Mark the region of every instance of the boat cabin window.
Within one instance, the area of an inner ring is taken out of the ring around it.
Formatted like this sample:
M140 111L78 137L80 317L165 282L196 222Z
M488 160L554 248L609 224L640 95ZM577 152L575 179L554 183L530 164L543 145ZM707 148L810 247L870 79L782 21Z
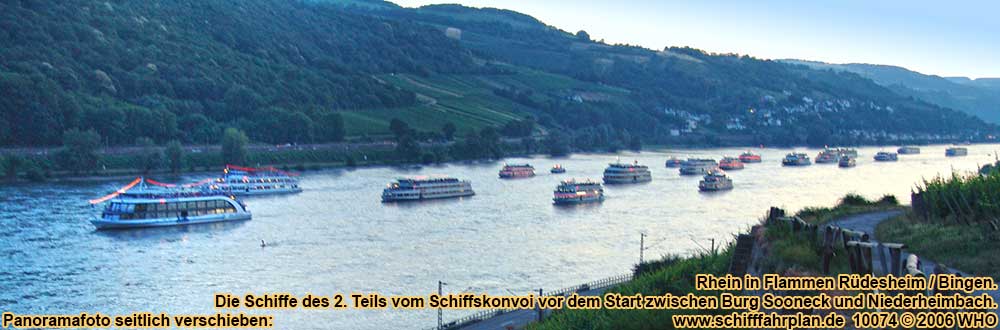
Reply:
M127 203L113 203L108 206L104 216L111 218L117 217L122 220L129 220L163 218L172 218L189 217L219 214L236 213L238 209L226 200L210 200L208 201L199 201L133 204Z

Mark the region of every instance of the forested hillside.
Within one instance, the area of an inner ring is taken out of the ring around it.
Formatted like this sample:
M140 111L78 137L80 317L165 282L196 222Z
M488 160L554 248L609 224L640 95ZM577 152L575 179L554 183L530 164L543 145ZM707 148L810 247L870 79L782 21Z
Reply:
M385 72L438 73L471 73L477 70L468 51L428 26L392 20L382 20L346 13L335 7L304 4L296 1L66 1L0 1L0 94L0 145L44 145L61 143L61 132L70 128L94 129L110 144L131 143L142 135L161 142L179 137L187 142L217 142L223 125L244 128L254 139L272 142L334 141L342 132L332 132L326 127L335 126L337 110L398 107L415 104L415 94L381 83L370 75Z
M658 143L741 144L845 144L900 140L976 139L996 129L968 115L911 99L853 73L815 70L806 67L727 54L710 54L691 48L670 48L659 51L591 40L585 32L567 33L521 13L443 5L410 9L379 1L178 0L174 1L50 1L22 0L0 2L0 117L0 146L44 146L61 144L63 132L73 128L96 131L106 145L127 145L144 136L160 143L176 139L186 143L217 143L224 127L242 128L255 142L300 143L379 138L394 133L390 124L396 118L427 138L444 135L443 126L457 128L459 137L491 126L509 136L547 135L549 140L583 149L622 146L639 140Z

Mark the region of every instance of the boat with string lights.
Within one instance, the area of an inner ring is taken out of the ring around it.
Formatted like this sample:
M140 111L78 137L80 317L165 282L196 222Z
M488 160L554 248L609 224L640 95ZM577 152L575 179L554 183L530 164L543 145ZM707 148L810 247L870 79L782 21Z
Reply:
M234 196L198 189L196 184L181 185L165 184L140 177L109 195L89 201L92 206L106 203L100 217L92 219L91 223L99 230L108 229L122 229L176 226L220 222L250 220L252 216L245 204Z
M618 162L609 164L609 166L605 169L603 179L605 184L618 184L635 183L648 182L652 180L650 171L647 166L639 164L637 160L631 164Z
M280 170L273 167L259 168L242 167L233 165L227 165L223 172L223 176L210 183L201 186L203 190L238 196L249 196L279 194L297 193L302 191L297 178L298 174Z
M451 177L419 177L415 178L401 178L394 182L387 185L382 194L382 202L416 201L421 200L449 198L455 198L473 196L475 193L471 187L471 181L464 181Z
M529 164L504 164L503 168L499 171L498 176L505 179L516 178L524 178L531 177L535 176L534 167Z
M553 193L553 200L554 204L579 204L596 202L600 202L604 200L604 191L601 183L589 179L580 181L573 179L561 181Z

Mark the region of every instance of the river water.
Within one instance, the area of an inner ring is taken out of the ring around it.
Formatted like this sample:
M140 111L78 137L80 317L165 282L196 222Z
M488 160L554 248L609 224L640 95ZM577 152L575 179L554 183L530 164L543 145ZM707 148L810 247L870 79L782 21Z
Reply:
M86 220L100 213L85 202L125 184L128 180L84 183L17 184L0 187L0 310L22 313L71 314L83 311L122 314L138 311L212 314L214 293L288 292L294 295L373 292L389 295L425 295L436 292L439 279L447 283L444 291L523 295L538 288L557 289L628 272L638 260L640 231L647 234L647 259L669 254L691 254L715 239L720 245L757 222L770 205L796 210L806 206L830 206L849 191L873 198L892 193L905 203L916 182L953 171L971 171L992 160L1000 145L972 145L968 157L944 158L944 146L924 146L920 155L902 155L897 163L875 163L871 158L880 148L861 148L857 168L842 169L831 163L784 169L779 161L790 149L761 149L764 161L730 173L736 188L728 192L702 193L697 190L698 176L682 177L662 164L669 157L738 155L742 149L663 150L619 154L580 154L558 159L545 157L505 159L511 163L529 162L537 168L538 177L500 181L496 174L503 162L440 165L406 169L387 167L306 172L301 177L304 193L246 199L254 219L246 222L163 229L99 232ZM371 329L430 328L437 323L435 310L403 311L299 310L273 312L278 328L320 328ZM552 191L560 180L571 177L600 179L604 166L618 158L650 165L654 181L645 184L608 186L604 203L572 207L552 206ZM443 174L471 180L477 196L453 200L396 204L380 204L380 194L386 183L400 176ZM548 168L558 162L569 170L563 175L548 174ZM469 311L445 311L446 320L466 315ZM203 177L191 176L161 180L196 180ZM814 157L818 150L799 149Z

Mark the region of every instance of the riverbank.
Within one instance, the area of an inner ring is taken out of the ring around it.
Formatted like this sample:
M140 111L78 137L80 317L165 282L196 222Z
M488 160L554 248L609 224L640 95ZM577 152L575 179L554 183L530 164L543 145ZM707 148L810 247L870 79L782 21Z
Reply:
M991 277L1000 280L1000 262L995 255L1000 249L1000 232L991 226L983 224L969 225L947 225L936 222L925 221L915 216L911 208L905 213L879 224L875 230L876 235L888 241L903 243L907 245L909 250L917 254L940 262L952 267L976 274Z
M829 263L829 273L823 273L823 258L816 252L821 250L817 241L783 223L763 220L742 234L751 239L753 247L746 263L746 273L757 276L767 273L781 274L787 276L817 276L850 273L847 251L836 251ZM679 296L691 293L698 295L719 295L727 291L699 291L693 286L696 274L712 274L718 276L733 274L735 262L747 256L737 252L740 248L734 241L718 251L705 250L689 257L669 257L643 265L643 274L637 274L634 280L610 289L606 292L627 295L661 295L668 293ZM644 329L655 323L668 329L673 322L672 316L690 314L713 315L729 314L728 310L622 310L598 309L594 310L559 310L542 322L529 325L527 329L538 330L588 329ZM899 205L891 202L896 199L885 197L878 201L870 201L856 195L848 194L836 206L806 208L796 213L796 218L808 217L811 224L827 223L840 225L839 221L859 218L870 219L877 223L903 211ZM749 295L761 295L760 291L731 291L726 293ZM816 310L812 314L823 315L834 311ZM844 247L834 247L840 250Z

